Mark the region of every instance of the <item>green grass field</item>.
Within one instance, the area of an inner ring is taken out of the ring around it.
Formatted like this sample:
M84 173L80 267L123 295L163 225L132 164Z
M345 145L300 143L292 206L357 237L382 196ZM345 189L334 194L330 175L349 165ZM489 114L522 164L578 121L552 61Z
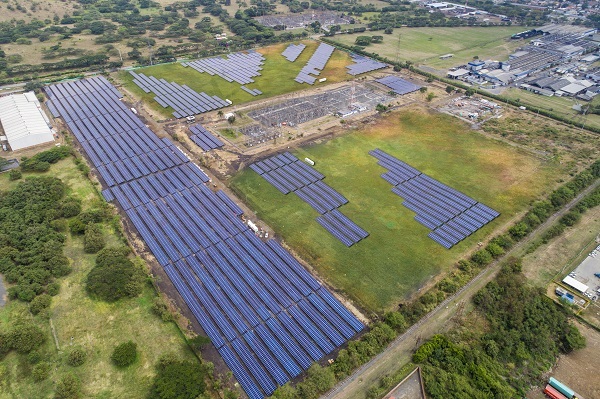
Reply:
M228 82L220 77L198 72L190 67L184 67L177 63L161 65L137 69L136 72L186 85L199 92L203 91L210 95L216 95L223 99L230 99L234 105L318 86L319 82L313 86L298 83L293 80L317 48L319 42L311 41L304 41L307 47L293 63L281 56L281 52L287 47L288 43L275 45L259 49L266 59L260 76L254 78L255 82L244 86L253 89L258 89L264 93L262 95L255 97L240 89L241 84L234 82ZM326 83L334 83L349 79L351 76L346 73L345 66L350 64L351 60L347 53L336 50L319 77L328 79ZM164 109L153 100L155 94L151 93L146 94L132 82L133 78L128 72L124 71L119 73L118 77L130 91L140 98L153 109L165 116L170 116L172 111L170 108Z
M154 373L154 366L159 357L166 352L172 352L184 359L195 361L175 323L165 323L150 310L157 292L148 285L139 297L110 304L90 299L85 292L84 285L88 273L94 265L95 256L84 253L82 239L68 237L65 248L65 255L71 259L73 270L70 275L61 279L60 293L53 297L50 316L55 329L60 350L55 345L49 322L41 316L32 316L25 303L17 301L9 301L6 306L0 309L0 332L23 319L32 319L46 330L48 339L41 350L43 360L51 364L52 370L48 379L41 382L34 382L31 376L31 366L25 356L12 352L0 362L0 399L31 398L54 398L55 382L68 373L73 373L82 381L84 397L101 399L124 398L141 399L147 396ZM100 198L90 182L82 176L71 159L65 159L52 167L48 173L59 178L68 184L72 194L83 200L84 208ZM118 369L111 364L110 357L115 345L131 339L138 345L139 358L135 364L125 369ZM73 347L83 347L88 355L84 365L75 368L66 364L66 357ZM123 245L108 224L103 224L108 245ZM8 173L0 174L0 190L8 190L19 182L8 182Z
M476 56L482 59L491 59L503 60L518 47L524 44L522 40L511 41L510 36L523 30L523 27L463 27L407 28L395 29L393 35L384 35L383 43L369 45L365 50L394 60L398 51L398 34L400 38L400 61L411 61L417 64L423 64L435 68L444 69L470 61ZM347 45L354 45L357 36L372 34L367 32L347 35L337 35L332 39ZM455 54L452 58L440 61L439 56L449 53Z
M584 126L588 126L600 128L600 115L592 114L588 114L584 117L577 111L571 108L576 102L570 97L558 97L554 96L550 97L540 95L524 90L516 88L510 88L502 93L503 96L515 100L519 99L523 106L528 105L548 110L559 116L567 118L575 122L579 127ZM579 102L584 108L587 102Z
M367 239L348 249L316 223L317 212L294 195L282 195L253 171L246 169L232 178L231 185L250 206L303 258L316 269L319 275L367 309L379 312L390 308L413 293L441 272L446 270L493 231L524 210L531 201L549 190L563 173L559 165L545 163L510 146L488 138L470 130L467 125L445 114L429 114L418 109L389 115L370 127L350 133L322 144L306 146L295 153L301 160L308 156L316 162L316 169L326 176L324 181L349 199L349 203L339 209L371 234ZM449 251L427 238L429 230L413 220L414 213L403 207L400 198L391 192L391 186L379 176L384 171L367 152L378 147L435 178L500 211L502 215L495 221Z

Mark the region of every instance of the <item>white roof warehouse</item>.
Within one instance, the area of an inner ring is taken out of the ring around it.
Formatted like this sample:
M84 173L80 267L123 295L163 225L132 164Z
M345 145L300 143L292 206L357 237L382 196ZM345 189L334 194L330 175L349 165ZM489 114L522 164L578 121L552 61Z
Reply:
M0 98L0 122L12 150L14 151L49 142L54 140L53 134L49 126L44 117L39 103L33 92L29 92L24 94L15 94Z

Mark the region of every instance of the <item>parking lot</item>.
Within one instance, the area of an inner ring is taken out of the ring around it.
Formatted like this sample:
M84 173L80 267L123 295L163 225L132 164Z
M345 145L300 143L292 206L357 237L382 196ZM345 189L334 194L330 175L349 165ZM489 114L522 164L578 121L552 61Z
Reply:
M600 288L600 279L595 274L600 274L600 244L594 249L589 254L570 275L572 277L578 281L585 284L589 287L586 296L591 299L595 298L597 299L600 294L599 290Z

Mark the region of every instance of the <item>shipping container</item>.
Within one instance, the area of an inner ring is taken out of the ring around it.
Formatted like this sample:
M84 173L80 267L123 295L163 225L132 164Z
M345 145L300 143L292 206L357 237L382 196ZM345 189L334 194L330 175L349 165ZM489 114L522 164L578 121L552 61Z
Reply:
M550 385L567 397L567 399L572 399L574 395L574 391L564 384L552 377L550 377L549 382Z
M548 384L544 390L543 392L550 398L553 399L568 399L564 395L550 385Z

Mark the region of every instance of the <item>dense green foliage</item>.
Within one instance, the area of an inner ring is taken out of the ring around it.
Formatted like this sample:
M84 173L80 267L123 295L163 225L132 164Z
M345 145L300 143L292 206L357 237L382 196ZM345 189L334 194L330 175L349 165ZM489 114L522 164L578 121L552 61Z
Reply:
M206 388L205 380L207 376L206 368L192 362L179 360L167 356L161 359L158 363L153 383L148 399L195 399L199 397L203 394Z
M118 300L125 297L134 297L140 294L143 287L144 276L144 272L141 267L137 266L128 258L129 251L128 247L116 248L109 247L102 250L97 254L96 261L96 265L89 273L86 283L86 289L89 294L99 299L110 302Z
M4 332L0 332L0 359L12 350L22 354L27 354L38 348L46 341L47 337L45 333L40 328L33 324L27 323L14 326L10 331Z
M66 275L70 272L69 260L62 253L65 236L53 228L53 221L63 218L62 202L66 200L66 187L60 180L50 177L38 177L27 179L17 185L15 189L0 195L0 273L4 274L7 282L14 285L9 288L9 297L29 302L46 291L55 278Z
M23 171L45 172L50 168L50 164L54 164L60 160L68 157L71 153L71 149L65 145L60 147L55 147L49 150L41 152L30 158L24 157L21 160L20 166Z
M136 361L138 355L137 350L137 344L131 341L128 341L118 345L114 350L111 356L111 360L116 366L120 367L124 367L128 366L132 364Z
M559 353L567 353L585 345L585 341L576 328L569 324L566 311L547 297L543 291L526 285L526 279L521 273L520 260L513 260L503 268L498 277L475 295L473 301L477 310L487 321L487 327L479 326L479 331L471 329L453 331L447 335L437 335L420 347L413 356L413 361L423 365L423 373L427 391L431 398L465 397L478 398L512 398L524 395L532 383L554 363Z
M76 348L70 351L67 358L67 363L71 366L76 367L80 366L84 364L87 357L87 353L81 348Z
M94 223L90 223L85 227L84 236L84 251L87 253L96 253L102 249L106 244L102 231L99 225Z

